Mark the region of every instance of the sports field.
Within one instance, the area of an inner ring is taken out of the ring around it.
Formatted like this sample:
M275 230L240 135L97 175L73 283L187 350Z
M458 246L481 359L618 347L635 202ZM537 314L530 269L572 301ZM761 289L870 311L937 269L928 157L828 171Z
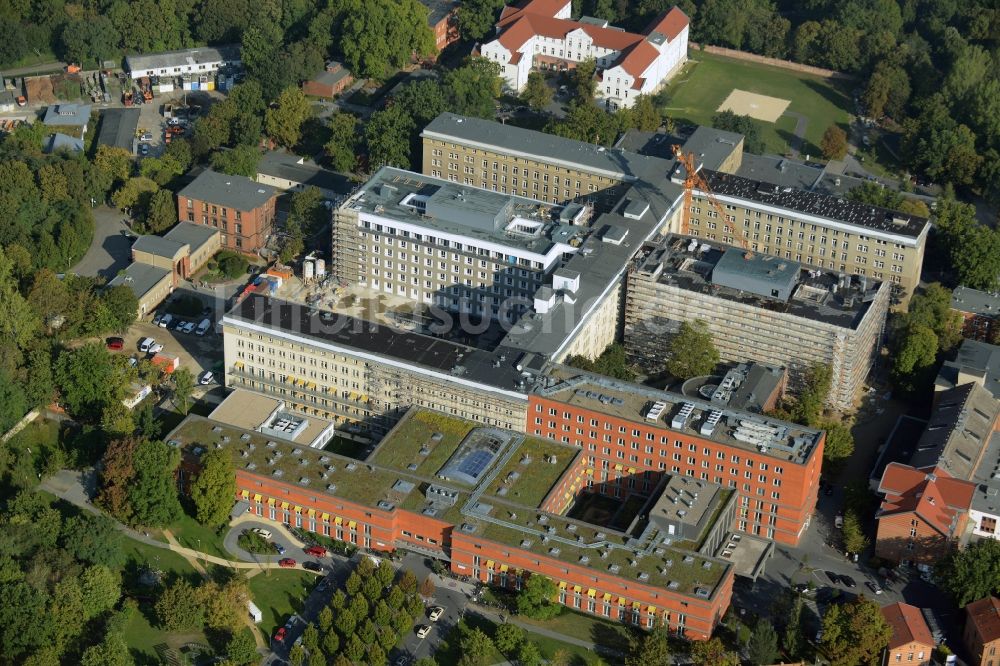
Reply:
M783 154L789 151L789 142L794 136L797 124L805 123L802 155L819 156L819 142L828 125L836 123L846 129L849 119L851 81L827 79L793 71L696 51L691 54L691 60L668 87L664 109L668 116L680 122L709 125L712 117L734 91L744 91L790 101L787 110L773 123L759 121L768 152Z

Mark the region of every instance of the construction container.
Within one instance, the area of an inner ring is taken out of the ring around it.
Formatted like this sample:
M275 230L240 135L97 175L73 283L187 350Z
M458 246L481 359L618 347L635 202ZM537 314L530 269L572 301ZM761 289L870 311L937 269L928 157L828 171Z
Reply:
M293 275L293 271L289 267L277 265L267 269L264 275L269 275L279 277L283 279L290 279Z
M160 353L156 353L151 360L152 364L160 368L164 372L168 374L172 373L179 367L180 361L179 357L171 356Z
M307 260L303 262L303 266L302 277L304 281L308 282L314 279L314 264L312 260Z
M326 276L326 271L325 260L321 259L315 259L315 276L318 280Z

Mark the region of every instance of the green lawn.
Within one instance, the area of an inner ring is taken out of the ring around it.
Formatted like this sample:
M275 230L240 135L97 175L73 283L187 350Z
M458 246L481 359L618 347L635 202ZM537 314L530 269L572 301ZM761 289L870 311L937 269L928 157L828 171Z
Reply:
M250 578L249 583L252 600L262 612L261 630L268 635L272 634L277 627L285 623L290 615L301 610L303 601L315 583L319 580L314 574L298 570L279 570L267 570Z
M168 655L168 647L175 655L179 652L177 648L188 643L197 643L207 646L208 642L202 631L178 633L165 631L154 626L150 623L151 608L140 608L128 625L125 634L125 641L137 666L170 663Z
M185 513L180 520L168 527L180 545L212 555L225 558L230 557L223 547L223 536L214 529L200 524L192 517Z
M519 448L496 477L488 491L492 494L496 494L503 488L507 488L506 498L533 507L540 505L557 481L569 466L577 452L573 448L547 440L526 437ZM549 456L555 456L556 464L548 462ZM530 462L524 465L522 461L526 456L530 458ZM512 473L519 474L517 479L509 480Z
M675 120L695 124L710 125L711 119L733 88L790 100L787 111L802 114L808 118L803 154L820 155L818 146L825 129L832 124L837 124L846 130L849 120L851 82L832 80L780 68L742 61L697 51L691 61L667 89L666 114ZM785 154L796 123L793 117L782 116L776 123L761 122L768 152Z
M629 636L629 630L625 625L596 617L591 615L565 609L561 614L550 620L541 621L519 616L517 620L576 638L623 651L627 651L630 643Z

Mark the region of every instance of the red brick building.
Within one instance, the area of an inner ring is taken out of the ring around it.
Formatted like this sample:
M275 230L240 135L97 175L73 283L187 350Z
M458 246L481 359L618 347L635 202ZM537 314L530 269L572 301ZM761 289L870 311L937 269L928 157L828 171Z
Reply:
M637 545L628 534L552 513L531 504L549 506L554 495L564 493L566 475L578 480L579 452L560 444L493 429L432 412L412 410L363 462L288 441L280 433L251 431L191 415L166 438L183 449L182 486L198 473L198 459L206 450L228 448L236 465L236 500L246 502L249 513L374 551L392 552L400 547L449 560L452 572L495 586L518 590L529 575L550 577L559 592L554 600L585 613L621 620L647 629L662 620L674 632L696 640L708 638L730 604L735 568L726 561L640 536L644 545ZM470 438L479 433L518 443L494 460L499 474L484 474L473 486L463 485L449 470L455 455L461 457Z
M951 477L940 467L918 469L898 463L890 463L885 469L878 491L884 498L876 517L878 523L875 550L877 556L895 562L931 565L954 548L968 521L968 513L977 484Z
M460 38L457 21L457 13L458 3L454 0L421 0L422 4L428 9L428 24L435 37L435 45L438 53Z
M688 417L678 422L678 404L651 419L650 412L666 394L632 385L566 369L563 373L564 383L530 396L526 432L581 447L593 474L588 483L593 491L620 498L633 488L652 489L664 474L681 474L735 489L740 499L733 529L795 546L799 542L816 504L825 434L780 422L768 423L764 417L720 409L715 417L710 407L693 405ZM753 438L752 430L776 435L772 440ZM744 422L748 425L743 432L738 432Z
M881 608L882 615L893 631L882 659L882 666L890 666L894 664L913 664L913 666L929 666L935 644L930 630L919 608L903 603L895 603Z
M1000 599L992 596L969 603L965 608L966 614L966 625L963 635L963 639L972 659L971 666L1000 666Z
M334 61L329 61L323 71L302 84L302 89L305 94L318 97L331 98L339 94L354 83L354 77L341 63Z
M225 248L252 255L264 247L272 229L278 192L273 188L244 177L219 173L209 169L203 172L177 194L178 215L180 220L213 227L221 231L221 246Z

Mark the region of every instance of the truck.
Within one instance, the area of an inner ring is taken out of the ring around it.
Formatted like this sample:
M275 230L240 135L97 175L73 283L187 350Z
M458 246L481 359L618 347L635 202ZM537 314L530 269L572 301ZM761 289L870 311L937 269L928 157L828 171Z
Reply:
M144 102L152 102L153 96L152 88L149 77L143 76L138 81L139 86Z
M123 103L125 107L133 107L132 93L127 91L123 93Z
M152 364L160 368L164 373L169 374L173 373L180 365L180 361L179 357L171 356L157 352L151 359Z

